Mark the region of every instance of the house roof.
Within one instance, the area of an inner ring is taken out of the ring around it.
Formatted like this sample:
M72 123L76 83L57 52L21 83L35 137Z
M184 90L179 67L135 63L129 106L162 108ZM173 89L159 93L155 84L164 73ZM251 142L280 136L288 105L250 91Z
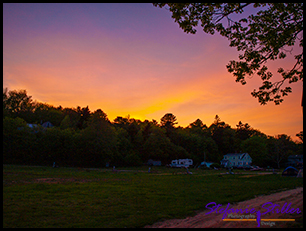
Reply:
M303 160L303 155L291 155L287 158L289 159L302 158Z
M249 153L229 153L223 156L239 156L244 155Z
M38 125L36 124L28 124L30 123L26 124L29 126L27 127L34 128L38 127Z
M53 127L52 123L48 121L42 124L42 126L46 128L48 128Z
M223 156L232 157L238 157L239 159L243 159L246 154L249 154L247 153L229 153Z

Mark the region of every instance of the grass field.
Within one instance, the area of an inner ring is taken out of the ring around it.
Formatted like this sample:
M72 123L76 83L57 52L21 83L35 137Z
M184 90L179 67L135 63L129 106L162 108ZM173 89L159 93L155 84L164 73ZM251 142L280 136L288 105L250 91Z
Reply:
M181 218L192 215L197 211L205 209L206 203L213 202L224 204L241 201L252 198L256 195L269 194L274 192L303 186L303 178L283 177L279 174L260 174L256 172L248 172L238 171L233 175L224 174L225 171L189 169L194 173L186 175L186 171L179 169L169 169L162 167L153 167L152 172L148 174L148 167L130 168L123 168L127 171L113 172L109 169L86 169L19 166L5 165L3 169L3 227L68 227L141 227L159 221L172 218Z

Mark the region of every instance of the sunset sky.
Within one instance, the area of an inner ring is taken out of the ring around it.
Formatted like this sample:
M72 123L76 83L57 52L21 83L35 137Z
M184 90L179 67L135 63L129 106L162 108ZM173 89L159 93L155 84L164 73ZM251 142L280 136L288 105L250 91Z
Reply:
M229 47L229 41L217 34L209 35L200 30L194 35L184 33L171 17L171 13L165 9L155 7L151 4L3 4L3 87L12 90L26 89L29 95L35 100L57 106L67 107L88 106L92 112L100 108L106 113L111 121L118 116L128 116L142 120L158 120L166 113L172 113L177 117L178 125L185 127L199 118L208 126L213 122L216 114L233 128L241 121L269 135L286 134L297 140L296 134L303 130L303 117L301 104L302 82L291 84L293 91L280 106L275 106L273 102L263 106L250 93L261 85L260 77L247 78L247 84L243 86L235 82L235 78L227 71L226 66L230 60L238 60L238 53L235 48ZM292 68L293 59L286 59L269 65L275 73L280 65L286 69Z

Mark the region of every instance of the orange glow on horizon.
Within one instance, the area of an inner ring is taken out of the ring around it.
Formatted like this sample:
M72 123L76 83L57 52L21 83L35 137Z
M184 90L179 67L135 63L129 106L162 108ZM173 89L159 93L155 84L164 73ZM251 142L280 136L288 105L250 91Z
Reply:
M32 4L31 7L21 4L4 4L3 52L3 86L11 90L25 89L35 100L53 105L72 108L89 106L90 111L103 110L112 122L117 116L153 120L159 121L164 114L171 113L177 117L178 126L185 127L199 118L209 127L217 114L234 129L239 121L250 124L252 128L257 129L268 135L287 134L296 140L295 134L303 130L303 119L301 107L302 81L291 85L293 93L289 94L281 105L277 106L271 103L262 107L250 93L261 85L261 77L255 76L246 79L247 84L243 86L235 81L234 77L227 72L226 65L231 60L238 59L238 53L235 48L229 47L229 42L217 34L212 36L199 31L194 35L184 33L174 22L168 12L159 9L149 4L112 4L84 5L72 4L62 5L63 9L59 10L57 5ZM290 69L292 60L288 59L285 64L282 59L280 63ZM278 62L270 65L276 73L278 66Z

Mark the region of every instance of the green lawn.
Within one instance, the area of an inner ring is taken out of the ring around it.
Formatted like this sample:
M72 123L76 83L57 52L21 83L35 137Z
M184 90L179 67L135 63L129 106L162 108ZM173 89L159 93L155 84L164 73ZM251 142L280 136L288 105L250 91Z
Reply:
M262 175L254 172L246 172L251 175L258 174L257 176L245 177L241 174L229 175L222 171L189 169L194 173L188 175L181 169L169 169L162 167L152 167L152 173L148 173L148 167L130 168L123 168L128 171L113 172L109 169L100 169L92 170L72 168L31 167L23 166L3 166L3 227L94 227L141 227L159 221L172 218L180 218L195 214L196 211L205 209L206 203L215 202L223 204L240 201L252 198L256 195L267 194L277 191L303 186L303 178L283 177L279 174ZM241 171L237 173L246 173Z

